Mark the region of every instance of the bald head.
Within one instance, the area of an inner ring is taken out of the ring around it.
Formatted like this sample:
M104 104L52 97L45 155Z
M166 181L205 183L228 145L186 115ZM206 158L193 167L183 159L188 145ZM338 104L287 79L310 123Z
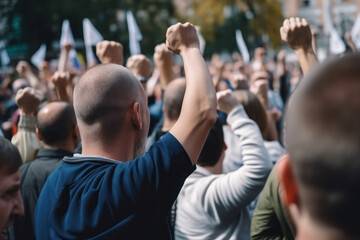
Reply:
M173 80L166 88L164 94L164 111L165 117L166 117L171 120L176 120L179 118L186 87L186 82L185 78L180 78Z
M299 185L300 199L302 206L307 209L313 219L344 231L359 238L358 230L360 223L347 216L356 216L360 214L360 208L358 204L360 200L360 194L357 190L360 186L360 97L360 70L359 66L360 55L352 55L328 62L315 69L311 74L307 75L292 97L286 116L286 144L292 163L297 181Z
M76 124L76 120L74 111L73 107L69 104L65 102L53 102L47 104L41 108L37 115L37 122L39 133L43 141L50 146L54 144L60 143L66 141L69 137Z
M75 86L74 95L74 105L76 116L78 121L81 134L91 131L91 134L104 137L104 139L108 139L117 134L122 125L126 111L134 102L143 102L145 97L144 91L135 76L127 69L121 65L111 64L101 64L89 69L79 80Z

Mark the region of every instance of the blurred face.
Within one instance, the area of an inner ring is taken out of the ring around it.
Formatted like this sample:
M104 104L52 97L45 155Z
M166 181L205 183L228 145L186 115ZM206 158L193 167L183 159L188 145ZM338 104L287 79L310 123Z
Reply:
M0 172L0 230L3 231L3 229L9 227L12 222L12 218L17 215L23 215L24 213L23 203L21 198L20 187L20 175L19 170L12 174L7 174L3 168ZM0 239L4 237L2 233Z

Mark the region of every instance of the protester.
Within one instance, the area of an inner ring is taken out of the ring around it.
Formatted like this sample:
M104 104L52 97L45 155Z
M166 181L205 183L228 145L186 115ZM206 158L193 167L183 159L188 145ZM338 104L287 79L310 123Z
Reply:
M23 203L21 198L20 189L20 176L19 167L21 166L22 162L19 152L10 142L2 137L0 137L0 229L1 233L0 238L2 240L8 239L6 228L10 226L15 216L22 216L24 213Z
M24 205L25 213L24 217L18 217L14 223L12 235L13 239L35 239L34 226L34 214L37 201L43 186L50 173L62 163L62 159L66 156L72 156L74 149L78 142L79 137L76 125L76 120L73 108L70 104L63 102L52 102L43 106L37 115L37 135L43 143L44 147L39 150L35 160L25 164L20 168L21 180L21 192Z
M145 92L136 78L130 71L119 65L107 64L96 66L83 75L76 85L74 92L74 106L83 146L81 155L76 155L72 158L65 158L61 166L50 175L39 197L35 215L35 231L37 239L89 238L96 239L116 239L120 238L133 239L151 238L156 239L169 239L169 234L165 218L181 187L187 176L194 170L194 166L208 133L216 119L216 101L215 90L208 70L200 52L195 28L190 23L174 25L167 30L167 47L183 57L186 75L186 89L182 111L178 120L171 130L144 155L146 137L149 125L149 113L146 102Z
M272 167L269 157L263 143L260 132L256 124L247 117L243 107L231 91L226 90L218 93L218 109L228 114L227 120L232 129L238 137L238 145L242 150L242 156L237 157L243 160L244 165L233 172L226 174L222 174L222 164L225 146L223 138L222 125L218 122L210 133L198 160L197 169L185 182L184 186L179 195L177 202L177 206L175 230L175 239L248 239L250 230L250 214L247 206L260 192Z

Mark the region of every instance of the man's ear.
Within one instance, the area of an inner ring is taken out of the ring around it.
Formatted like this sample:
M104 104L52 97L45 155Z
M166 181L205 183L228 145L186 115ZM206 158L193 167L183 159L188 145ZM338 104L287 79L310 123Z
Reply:
M80 135L79 131L78 126L79 125L75 124L72 130L72 136L76 143L80 140Z
M39 130L40 129L36 128L36 133L37 137L41 142L42 140L42 139L40 135Z
M133 124L136 129L142 129L142 125L141 112L141 107L139 103L140 102L135 102L133 105L131 113L131 116Z
M298 205L299 201L298 191L298 187L295 179L294 172L293 172L289 155L285 155L279 162L277 168L278 177L280 184L282 188L282 198L284 203L288 206L292 204L294 204Z

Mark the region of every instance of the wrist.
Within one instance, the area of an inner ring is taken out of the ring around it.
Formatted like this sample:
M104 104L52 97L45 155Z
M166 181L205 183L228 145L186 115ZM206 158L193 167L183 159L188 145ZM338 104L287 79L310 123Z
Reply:
M19 108L18 112L19 110L19 115L22 116L35 116L35 111L28 111L21 108Z
M188 56L186 55L199 54L201 55L200 49L197 47L185 47L181 49L179 54L183 57Z
M315 54L313 49L310 45L310 47L302 48L300 48L296 50L294 50L297 55L302 55L304 56L309 55L313 55Z

